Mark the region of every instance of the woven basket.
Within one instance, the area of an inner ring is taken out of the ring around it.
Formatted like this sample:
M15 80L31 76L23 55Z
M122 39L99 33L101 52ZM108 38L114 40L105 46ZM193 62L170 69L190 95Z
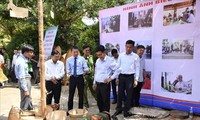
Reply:
M20 110L16 107L12 106L12 107L9 113L8 120L20 120L21 116L20 115Z
M81 118L85 116L87 116L88 112L88 110L84 109L73 109L69 111L69 114L71 119L74 118Z
M47 114L46 119L47 120L66 120L66 112L62 110L56 110L58 111L54 111Z
M41 107L37 108L35 110L35 116L38 117L42 117L42 112ZM49 113L53 111L53 108L52 107L47 105L46 108L45 112L45 116Z

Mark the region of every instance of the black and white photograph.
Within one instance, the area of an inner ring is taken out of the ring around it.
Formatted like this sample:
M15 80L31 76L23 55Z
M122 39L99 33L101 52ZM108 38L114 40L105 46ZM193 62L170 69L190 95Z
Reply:
M167 91L165 92L179 93L188 94L192 94L192 78L191 78L188 76L181 74L176 74L172 72L162 72L161 75L161 86L162 90Z
M113 56L111 54L111 50L113 49L117 49L117 50L120 54L120 44L119 44L105 43L107 44L105 44L105 48L107 52L108 57L109 56Z
M101 19L102 23L101 24L101 33L106 33L119 32L120 30L120 15L116 15L114 16L106 17Z
M145 28L152 27L153 19L153 8L149 8L151 9L140 10L140 11L129 12L128 15L128 30L132 30L141 28Z
M174 4L172 4L164 6L163 24L163 26L175 25L176 24L181 24L194 23L195 21L195 8L196 0L189 0L187 1Z
M162 42L162 59L193 59L194 51L194 40L192 39L186 39L178 40L180 39L175 40L167 39L163 39Z

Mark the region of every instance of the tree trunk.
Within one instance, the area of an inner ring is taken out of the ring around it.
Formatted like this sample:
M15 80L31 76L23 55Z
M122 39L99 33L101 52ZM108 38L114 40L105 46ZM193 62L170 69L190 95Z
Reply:
M38 0L38 30L39 34L38 32L39 36L39 51L40 59L39 57L40 61L40 77L41 75L40 79L41 93L41 107L43 118L45 113L46 107L46 96L45 81L45 73L44 58L44 51L43 42L44 34L43 27L44 29L43 24L43 4L42 0Z

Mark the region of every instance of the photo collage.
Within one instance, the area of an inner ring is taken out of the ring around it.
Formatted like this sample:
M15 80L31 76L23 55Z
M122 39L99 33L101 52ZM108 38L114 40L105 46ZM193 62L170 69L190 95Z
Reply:
M190 61L194 59L194 50L195 42L194 38L190 37L186 37L182 36L182 38L175 38L177 37L171 38L165 38L161 40L162 44L162 59L164 60L174 61L181 60ZM183 25L190 25L194 23L195 23L196 1L197 0L188 0L188 1L172 4L171 4L164 6L163 23L163 27L169 26L173 26L178 25L182 26ZM164 70L164 72L161 72L161 90L166 92L184 94L188 95L192 95L192 80L194 79L192 75L178 72L176 71L171 72L167 70ZM174 29L174 27L170 27L167 29ZM181 69L184 69L184 65L182 66L183 68ZM177 66L177 68L179 67L181 66ZM164 61L167 62L169 61Z
M127 23L122 25L123 20L124 20L123 15L117 14L109 17L105 17L101 19L101 31L102 35L104 34L116 32L122 32L122 28L119 27L124 27L123 25L125 25L126 31L130 31L134 33L134 31L144 29L148 31L149 29L154 27L155 18L153 18L154 14L158 14L154 10L155 8L150 7L140 10L133 10L126 13L127 18L125 23ZM163 10L160 15L160 24L163 28L174 29L172 26L178 25L182 26L187 25L193 25L195 22L196 4L196 0L189 0L187 1L174 3L174 4L163 5ZM159 55L163 61L167 63L168 61L179 60L194 60L194 51L195 41L193 37L173 38L171 37L168 38L162 37L159 42L160 46L163 46L159 50ZM190 78L184 79L187 77L181 74L176 74L172 72L162 72L161 79L161 89L173 93L177 93L192 94L192 79L194 78ZM145 47L145 51L142 57L147 60L152 60L153 54L152 45L153 39L149 39L141 40L136 38L132 39L135 41L135 49L132 51L136 52L136 48L138 45L142 45ZM111 55L111 50L115 47L120 53L123 46L116 40L115 44L111 42L106 42L105 44L108 54ZM148 70L147 74L145 77L145 81L148 81L143 89L151 89L151 70ZM120 50L120 46L122 47ZM153 46L154 48L154 43ZM166 71L168 70L163 70Z

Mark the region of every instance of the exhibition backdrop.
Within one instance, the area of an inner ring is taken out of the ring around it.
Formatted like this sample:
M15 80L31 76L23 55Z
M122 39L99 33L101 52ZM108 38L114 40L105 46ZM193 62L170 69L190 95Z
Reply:
M142 94L140 102L143 104L160 107L176 109L188 111L192 108L195 113L200 113L200 81L199 77L200 73L200 52L199 48L200 44L200 0L149 0L145 2L133 3L118 7L102 10L99 12L100 30L100 43L105 46L109 53L114 48L118 49L119 52L125 52L125 42L130 39L135 41L136 45L144 45L146 48L145 52L143 56L146 60L146 67L147 75L145 78L145 82L142 90Z

